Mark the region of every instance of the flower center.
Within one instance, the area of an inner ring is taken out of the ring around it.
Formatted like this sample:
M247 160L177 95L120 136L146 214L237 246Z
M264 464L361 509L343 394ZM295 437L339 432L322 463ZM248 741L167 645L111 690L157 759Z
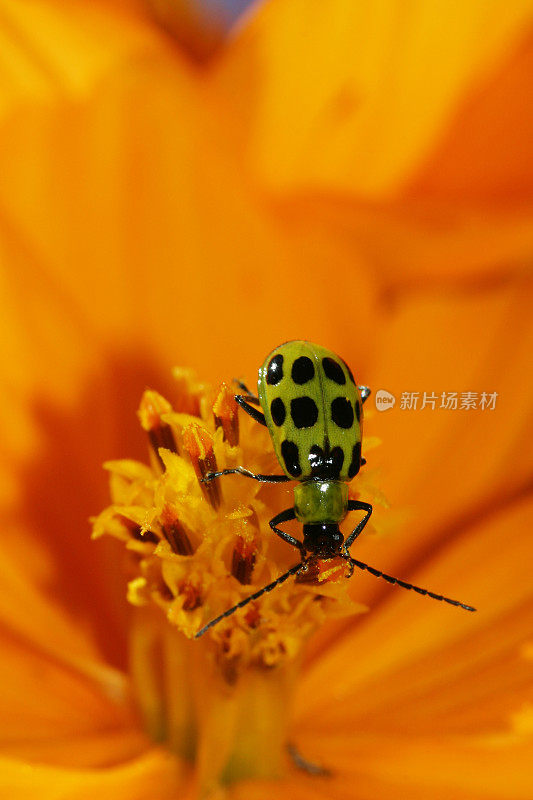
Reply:
M329 617L346 615L363 610L346 595L345 564L332 558L312 565L228 615L195 641L194 636L208 623L273 582L302 559L298 550L273 535L268 520L294 501L285 488L260 483L238 474L203 482L209 472L241 466L260 474L280 473L267 430L247 417L239 420L238 407L229 388L223 384L215 393L186 370L176 370L176 397L172 405L155 391L145 391L138 414L149 441L150 465L128 460L108 462L112 503L94 520L93 538L111 534L124 543L127 557L128 599L133 607L130 638L131 683L148 733L156 741L164 741L175 753L195 763L203 791L246 777L273 777L282 774L292 694L303 647L310 635ZM302 537L295 522L293 535Z

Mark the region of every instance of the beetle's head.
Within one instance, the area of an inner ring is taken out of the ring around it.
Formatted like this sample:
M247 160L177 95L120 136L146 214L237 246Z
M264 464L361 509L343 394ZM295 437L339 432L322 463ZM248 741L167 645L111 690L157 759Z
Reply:
M344 541L344 535L340 532L338 523L332 523L307 523L303 525L303 545L307 552L323 559L332 558L339 555Z

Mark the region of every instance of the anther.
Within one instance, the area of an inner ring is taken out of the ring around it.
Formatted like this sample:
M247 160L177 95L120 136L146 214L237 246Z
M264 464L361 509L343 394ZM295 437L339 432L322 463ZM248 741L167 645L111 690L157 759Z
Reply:
M247 585L251 584L253 571L255 565L257 548L253 542L248 541L239 535L233 550L231 573L242 585Z
M233 394L225 383L223 382L213 406L213 411L216 428L222 427L224 439L230 446L236 446L239 441L239 430L238 407Z
M183 598L182 607L184 611L191 611L199 607L202 603L202 597L199 588L190 582L184 582L178 586L178 595Z
M183 443L189 455L201 488L206 499L215 510L220 506L221 499L219 481L201 482L209 473L217 471L217 464L213 446L213 439L207 430L200 425L192 423L183 430Z
M183 525L179 520L175 511L168 505L164 507L160 518L162 531L173 552L179 555L186 556L191 556L194 552L190 539Z
M128 531L132 538L138 541L158 544L159 539L155 533L150 530L143 529L142 526L121 514L115 515Z
M156 392L152 390L146 390L143 395L138 413L141 424L143 428L148 434L150 444L161 468L165 469L164 464L159 454L159 448L164 448L178 454L178 448L170 425L162 420L162 416L171 412L173 408L166 399Z

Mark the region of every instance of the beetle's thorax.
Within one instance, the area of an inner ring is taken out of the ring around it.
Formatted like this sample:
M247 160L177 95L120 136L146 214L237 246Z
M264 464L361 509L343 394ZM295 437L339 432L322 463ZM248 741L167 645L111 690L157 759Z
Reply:
M303 544L306 552L324 559L332 558L341 554L344 538L337 523L303 524Z
M310 479L299 483L294 488L294 506L296 518L305 525L314 525L324 523L340 523L347 514L348 504L348 485L341 481L324 481L316 479Z

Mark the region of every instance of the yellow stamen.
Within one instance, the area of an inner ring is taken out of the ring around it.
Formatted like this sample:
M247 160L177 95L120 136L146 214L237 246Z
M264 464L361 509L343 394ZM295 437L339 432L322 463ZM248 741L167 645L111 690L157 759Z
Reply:
M192 555L193 549L191 542L191 538L182 522L181 523L177 512L167 505L163 508L161 516L161 527L164 535L170 545L173 552L180 555Z
M158 460L161 467L165 468L159 452L159 448L165 448L173 452L177 452L177 445L171 427L162 419L163 415L168 414L172 409L171 405L161 395L156 392L151 390L146 390L142 398L138 414L142 426L148 434L153 453Z
M191 424L183 431L183 441L192 463L197 477L203 492L208 501L215 509L219 507L220 503L220 490L218 482L212 481L204 484L203 480L209 473L217 471L217 461L214 453L213 438L205 428L196 424Z
M226 384L222 384L217 397L213 405L213 411L216 428L222 427L225 441L231 446L236 446L239 440L238 407L233 394Z
M130 460L109 462L112 504L94 520L93 538L108 534L120 540L129 552L127 596L133 611L130 639L130 671L134 693L148 733L181 756L196 763L202 794L244 777L274 777L283 773L292 691L304 644L312 633L329 617L363 612L364 608L351 600L346 591L346 562L341 559L311 559L301 573L224 619L197 641L193 636L207 623L273 581L299 561L299 553L273 535L267 522L288 503L286 487L265 485L236 475L203 483L208 473L240 465L261 473L278 471L268 431L243 414L238 425L237 405L225 384L215 394L189 371L176 370L177 398L173 405L156 392L146 391L138 415L152 442L151 468Z

